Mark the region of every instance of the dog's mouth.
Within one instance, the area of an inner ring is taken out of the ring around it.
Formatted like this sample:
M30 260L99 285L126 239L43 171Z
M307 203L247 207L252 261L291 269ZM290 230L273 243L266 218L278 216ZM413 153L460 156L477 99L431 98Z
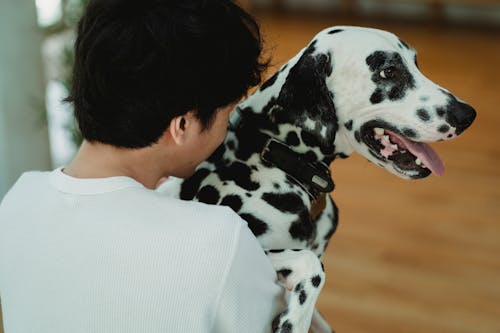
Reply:
M414 141L402 135L396 128L384 123L375 121L365 124L361 129L361 139L368 147L371 154L376 158L385 164L390 163L397 172L403 176L415 179L423 178L433 173L440 176L444 173L444 167L443 163L435 151L427 144Z

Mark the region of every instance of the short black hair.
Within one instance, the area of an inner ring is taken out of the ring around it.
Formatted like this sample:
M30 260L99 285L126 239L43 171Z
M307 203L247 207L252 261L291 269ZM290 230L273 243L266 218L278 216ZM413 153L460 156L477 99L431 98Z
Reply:
M99 142L126 148L142 148L156 143L174 117L193 111L204 127L209 127L217 109L236 101L246 94L249 88L261 82L261 75L269 63L261 59L262 41L258 25L253 17L231 0L90 0L79 23L75 45L75 59L70 94L65 100L74 104L75 116L83 138L91 142Z

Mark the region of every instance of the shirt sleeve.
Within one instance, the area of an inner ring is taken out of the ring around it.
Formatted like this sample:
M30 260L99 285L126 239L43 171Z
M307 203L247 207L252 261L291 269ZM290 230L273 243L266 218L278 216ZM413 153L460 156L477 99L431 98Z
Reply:
M270 332L272 320L284 308L284 289L277 282L277 275L259 243L247 226L243 220L237 241L233 258L220 295L212 333L246 332L251 333Z

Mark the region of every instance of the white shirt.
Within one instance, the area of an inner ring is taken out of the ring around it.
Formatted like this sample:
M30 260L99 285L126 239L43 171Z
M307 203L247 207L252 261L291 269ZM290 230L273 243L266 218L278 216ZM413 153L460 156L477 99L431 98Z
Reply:
M282 307L283 289L276 283L276 274L256 239L241 218L229 208L170 198L148 189L133 179L125 176L96 179L79 179L65 175L60 168L50 172L30 172L23 174L0 204L0 296L3 312L5 333L66 333L93 332L97 333L236 332L268 332L273 319Z

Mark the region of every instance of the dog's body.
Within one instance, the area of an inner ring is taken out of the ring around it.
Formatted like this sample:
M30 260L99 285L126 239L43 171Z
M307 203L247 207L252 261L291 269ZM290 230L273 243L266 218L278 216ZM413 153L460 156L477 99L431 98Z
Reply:
M338 215L337 208L328 193L333 187L327 167L337 157L346 158L355 150L371 161L404 178L413 179L427 177L431 172L442 175L443 167L439 157L422 141L440 141L456 137L471 124L475 116L473 109L424 77L417 68L415 51L394 35L380 30L355 27L332 27L319 33L308 46L288 62L235 110L225 141L213 155L198 168L194 176L186 180L178 180L179 198L229 206L248 222L249 227L261 243L282 280L290 292L286 309L273 321L274 332L307 332L313 316L311 329L315 332L330 332L330 328L314 309L315 303L324 282L324 275L320 260L337 225Z

